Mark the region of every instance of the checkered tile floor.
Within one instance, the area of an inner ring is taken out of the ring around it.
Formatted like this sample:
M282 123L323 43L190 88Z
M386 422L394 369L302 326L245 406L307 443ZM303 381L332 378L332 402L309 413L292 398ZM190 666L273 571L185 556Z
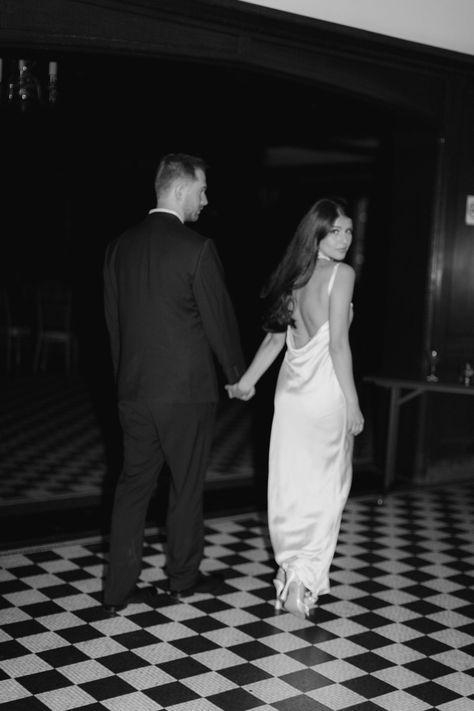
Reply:
M49 547L10 551L0 559L0 709L7 711L154 711L267 711L472 711L474 707L474 486L389 494L382 502L370 497L351 498L344 513L341 532L331 572L332 593L322 597L314 621L302 620L273 609L273 565L264 515L245 515L207 520L204 571L219 571L227 580L221 596L197 595L177 604L163 593L158 610L142 604L131 605L116 618L105 618L100 603L104 558L101 540L73 541ZM144 554L143 582L163 586L163 538L148 531Z
M98 413L85 380L79 377L46 376L35 378L22 378L7 380L1 384L2 396L0 407L0 506L43 501L57 501L100 496L107 472L106 445ZM212 456L207 481L228 483L237 480L248 479L254 474L254 456L251 434L251 412L245 403L223 401L219 408ZM114 442L109 444L118 452L120 448L120 434L117 429ZM111 422L114 418L112 396L106 412Z
M79 376L51 376L4 378L0 384L0 507L43 502L60 502L101 497L106 477L110 475L115 480L117 473L107 460L107 452L120 452L120 431L110 427L116 415L113 394L100 403L85 379ZM250 404L226 399L219 403L212 454L207 479L212 485L225 486L252 480L256 471L256 452L252 434L254 414ZM370 442L368 433L356 441L355 464L370 459Z

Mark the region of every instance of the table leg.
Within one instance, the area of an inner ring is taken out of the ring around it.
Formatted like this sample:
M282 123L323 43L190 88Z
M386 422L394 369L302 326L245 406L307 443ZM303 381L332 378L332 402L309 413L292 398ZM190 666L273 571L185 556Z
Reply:
M426 455L424 443L425 439L427 402L426 404L427 393L421 393L420 404L418 414L418 423L415 447L414 470L414 481L417 483L421 483L425 481L426 477L426 467L427 469Z
M400 388L394 384L390 390L390 400L388 420L388 428L386 454L385 467L385 471L384 486L386 492L393 482L396 462L398 428L399 410L399 404Z

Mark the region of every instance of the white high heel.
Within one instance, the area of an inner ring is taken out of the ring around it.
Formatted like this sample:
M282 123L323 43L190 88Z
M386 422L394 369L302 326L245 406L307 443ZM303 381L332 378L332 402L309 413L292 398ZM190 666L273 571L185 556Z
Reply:
M279 598L285 610L302 619L306 619L310 613L309 599L307 595L308 592L301 580L297 576L294 570L290 570L286 577L285 585L281 591Z
M281 597L283 591L285 586L285 580L286 576L285 571L280 567L277 572L276 576L273 580L274 585L276 593L276 597L274 606L276 610L281 610L283 607L283 601Z

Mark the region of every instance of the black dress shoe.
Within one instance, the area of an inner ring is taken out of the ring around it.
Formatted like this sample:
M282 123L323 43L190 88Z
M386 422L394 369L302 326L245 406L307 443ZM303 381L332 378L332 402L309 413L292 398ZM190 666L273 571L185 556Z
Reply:
M157 589L151 586L143 588L137 588L126 598L125 602L118 604L111 604L111 605L103 603L102 607L106 611L109 616L113 616L126 608L129 604L140 603L149 605L151 607L157 607L159 604L159 595Z
M168 593L177 599L185 598L198 593L218 593L220 589L224 589L224 579L218 576L211 574L206 575L200 572L196 581L190 586L184 589L178 590L171 588L168 589Z
M111 617L116 615L119 612L126 608L126 603L125 603L121 605L112 605L102 604L103 609L104 609L107 614L107 615Z

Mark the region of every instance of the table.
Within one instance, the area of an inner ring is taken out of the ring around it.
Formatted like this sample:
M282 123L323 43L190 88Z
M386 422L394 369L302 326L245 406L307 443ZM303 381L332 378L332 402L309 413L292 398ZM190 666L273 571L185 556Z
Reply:
M363 380L389 390L390 392L387 440L384 470L384 489L388 490L394 479L394 475L396 460L398 432L398 427L400 407L407 402L415 398L430 392L463 395L474 395L474 388L457 383L452 383L439 381L435 382L424 380L406 379L373 375L364 377Z

